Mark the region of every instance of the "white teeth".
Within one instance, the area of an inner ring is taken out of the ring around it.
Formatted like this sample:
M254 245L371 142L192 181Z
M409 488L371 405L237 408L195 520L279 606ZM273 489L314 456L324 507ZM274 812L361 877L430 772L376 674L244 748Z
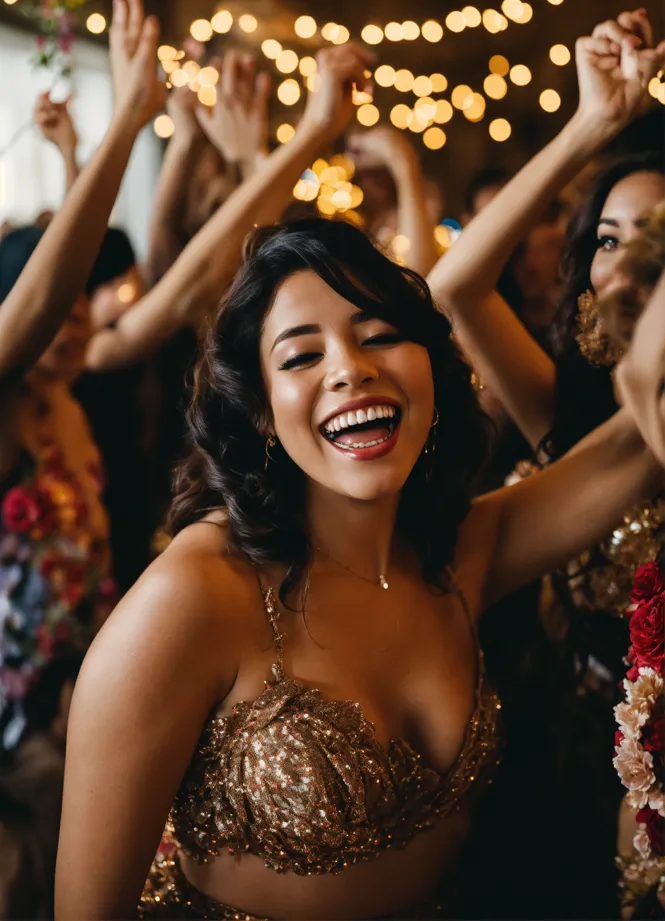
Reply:
M368 414L363 410L361 409L356 412L357 424L363 424L368 421Z
M384 418L384 409L381 407L377 407L376 412L376 417L380 419Z
M349 423L346 417L339 417L339 419L340 425L342 429L348 428Z
M340 421L339 418L335 420L334 421L334 427L336 431L340 431L341 427Z
M348 425L352 426L357 424L357 418L355 413L350 411L347 415Z
M326 423L325 430L328 434L332 434L348 427L377 420L394 418L396 414L396 407L376 405L365 409L360 409L354 412L343 413Z
M377 411L373 408L369 408L367 413L367 417L368 421L374 421L377 417Z

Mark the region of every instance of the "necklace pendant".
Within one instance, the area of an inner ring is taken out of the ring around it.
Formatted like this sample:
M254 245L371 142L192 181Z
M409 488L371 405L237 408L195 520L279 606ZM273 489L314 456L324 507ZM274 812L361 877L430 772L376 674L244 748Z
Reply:
M389 585L385 577L386 576L380 575L379 579L379 583L382 589L387 590L389 589Z

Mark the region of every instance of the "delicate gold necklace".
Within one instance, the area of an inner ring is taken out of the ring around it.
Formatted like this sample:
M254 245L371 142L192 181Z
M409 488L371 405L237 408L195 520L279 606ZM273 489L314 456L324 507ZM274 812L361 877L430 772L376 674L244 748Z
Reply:
M357 577L373 585L376 585L377 581L376 579L371 579L358 572L331 555L329 552L317 546L315 546L316 551L327 557L330 560ZM389 584L384 574L380 574L378 580L378 584L382 589L387 590L389 589Z

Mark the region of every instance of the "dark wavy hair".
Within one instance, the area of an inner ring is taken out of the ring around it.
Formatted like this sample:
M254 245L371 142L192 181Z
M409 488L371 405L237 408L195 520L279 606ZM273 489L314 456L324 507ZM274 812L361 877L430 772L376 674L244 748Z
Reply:
M446 566L451 563L459 526L469 511L475 477L486 455L487 421L476 400L469 368L454 345L448 320L435 309L426 282L413 271L396 265L383 255L360 230L345 222L316 219L256 231L246 246L245 260L209 331L194 373L193 395L187 414L191 451L177 471L169 526L173 534L214 510L226 510L230 545L257 566L280 564L287 568L279 595L284 603L291 592L302 586L311 551L305 528L305 475L279 444L272 452L273 462L265 469L266 425L270 415L261 369L259 349L264 320L282 283L297 271L312 270L336 292L362 311L393 324L409 339L425 347L431 359L435 399L440 419L436 430L437 450L418 459L403 489L396 528L418 554L426 582L440 586Z
M550 343L557 367L557 390L553 426L541 445L544 455L554 460L566 453L585 436L617 411L611 375L611 367L592 366L580 352L575 339L579 296L592 288L590 273L593 259L598 247L597 228L605 203L611 191L620 181L638 172L665 172L662 154L654 151L628 155L611 161L596 176L583 204L569 222L562 260L562 291L558 310L553 322Z

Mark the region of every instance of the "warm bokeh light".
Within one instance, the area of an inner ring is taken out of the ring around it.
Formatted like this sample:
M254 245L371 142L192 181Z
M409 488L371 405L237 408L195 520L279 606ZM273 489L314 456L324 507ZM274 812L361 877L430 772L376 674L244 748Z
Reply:
M357 110L356 114L358 122L365 127L370 127L376 124L379 120L380 114L378 108L370 103L361 105Z
M306 78L306 84L308 91L313 93L317 92L320 88L321 84L321 78L319 74L315 72Z
M440 41L443 35L443 29L439 22L432 20L428 20L421 26L421 35L428 41L434 43Z
M198 99L201 104L212 108L216 103L217 99L217 91L215 87L216 86L202 85L198 92Z
M472 122L478 122L484 117L486 106L485 98L480 93L474 93L471 102L467 102L464 107L463 112L466 118Z
M393 251L397 257L404 257L408 252L411 246L409 239L404 235L398 234L393 239L392 246Z
M137 295L136 287L130 283L125 283L120 285L117 291L117 296L119 301L124 304L129 304L133 302Z
M555 90L551 89L545 89L540 95L539 100L540 104L544 111L551 113L557 111L561 104L561 98Z
M161 61L161 66L165 74L169 75L174 73L178 70L180 66L179 62L173 60Z
M273 39L267 39L262 42L261 49L264 55L269 59L276 60L282 51L282 45L277 41Z
M462 32L466 27L466 21L464 15L459 11L454 11L449 13L445 21L446 27L453 32Z
M349 41L350 37L350 32L346 27L342 25L338 25L332 36L331 41L333 44L338 45L344 44Z
M282 73L291 73L297 69L299 61L297 54L291 50L283 50L278 56L275 62L277 69Z
M218 70L214 67L210 66L206 66L199 71L198 78L202 87L215 87L219 81L220 75Z
M309 77L317 72L317 64L316 59L310 56L306 56L301 59L299 63L299 71L302 76Z
M483 12L482 21L485 29L492 34L495 34L505 29L508 25L508 21L505 16L493 9L487 9Z
M486 95L491 98L497 100L503 98L507 92L507 83L503 77L496 74L490 74L485 79L483 84Z
M256 31L258 27L258 22L255 16L251 14L244 14L239 17L238 22L239 27L246 33L252 33Z
M499 118L492 121L489 126L489 133L492 139L498 142L504 142L510 137L512 130L510 123L505 118Z
M430 97L424 97L417 100L414 106L414 116L425 123L430 124L434 119L436 112L436 102Z
M294 26L295 35L303 39L307 39L313 37L317 30L317 24L313 17L306 15L302 15L296 19Z
M394 84L396 89L401 92L409 92L413 87L415 80L414 75L408 69L401 69L397 71Z
M425 132L423 136L423 142L425 146L432 150L436 150L442 148L445 144L447 139L444 131L438 127L430 127Z
M289 142L293 137L295 133L295 128L291 124L283 123L278 128L276 132L276 137L279 143L283 144Z
M384 36L383 30L379 26L372 24L368 24L362 29L361 36L362 40L366 43L372 45L378 44L383 40Z
M361 188L352 184L351 193L351 208L358 208L362 203L364 199L364 194Z
M172 46L168 45L161 45L158 49L158 57L161 62L169 61L173 61L177 53L177 49Z
M429 76L432 86L432 92L437 93L444 92L448 86L448 80L442 73L434 73Z
M175 128L174 124L170 116L166 114L160 114L155 120L153 125L154 130L158 137L165 139L169 138L174 134Z
M409 20L402 22L403 36L405 40L412 41L418 39L420 35L420 28L416 22Z
M568 48L562 44L557 44L552 46L549 53L550 60L556 65L560 66L564 66L570 62L571 58L571 54Z
M287 79L278 86L277 93L278 99L285 105L293 105L298 102L301 94L300 86L296 80L292 79Z
M413 93L418 97L429 96L433 91L433 87L431 79L429 77L421 75L415 79L413 87Z
M501 9L504 15L513 21L517 21L523 13L523 5L522 0L502 0Z
M185 86L189 82L190 78L184 69L180 69L171 74L170 81L174 87L179 88Z
M559 5L564 2L562 1L564 0L548 0L549 3L553 5Z
M525 24L532 20L533 14L533 9L529 2L522 2L522 11L520 15L513 20L519 24Z
M211 24L214 31L219 34L224 34L229 32L233 24L233 15L227 10L220 10L211 18Z
M4 2L8 5L12 5L18 1L16 0L4 0Z
M200 66L197 62L189 60L183 65L182 69L187 76L189 80L191 80L197 77L200 71Z
M518 86L525 86L532 80L532 73L526 65L519 64L512 67L510 71L510 78L513 83Z
M396 127L402 129L407 129L413 118L413 112L406 104L398 104L391 109L390 117L391 123Z
M448 100L443 99L436 102L436 109L434 117L434 121L438 124L444 124L448 122L453 118L454 110L451 104Z
M508 59L502 55L494 55L489 62L489 69L493 75L494 74L504 77L509 73L510 67Z
M337 210L343 211L348 210L351 206L351 195L349 191L345 189L336 190L331 197L331 201Z
M99 13L91 13L86 20L86 27L91 34L101 34L105 31L107 23L105 17Z
M472 89L468 86L463 84L455 87L451 94L451 101L453 106L458 109L464 109L466 106L471 104L473 93Z
M339 27L336 23L332 22L328 22L322 27L321 32L322 37L327 41L332 41L332 39Z
M213 34L213 28L211 22L205 19L198 19L193 22L190 27L190 33L195 40L201 42L205 42L209 41Z
M372 94L364 91L360 91L354 87L352 91L352 100L354 105L359 106L372 103L373 102L373 98Z
M379 66L374 73L374 80L377 85L383 87L389 87L394 85L396 76L396 70L390 65L385 64Z
M465 25L470 28L475 28L481 25L482 19L480 11L476 8L472 6L466 6L461 11L463 18L464 16Z
M403 33L402 24L392 21L385 26L384 33L387 40L395 42L403 40Z
M414 112L414 116L408 127L411 132L417 133L421 133L425 131L428 126L428 121L423 118L419 118Z

